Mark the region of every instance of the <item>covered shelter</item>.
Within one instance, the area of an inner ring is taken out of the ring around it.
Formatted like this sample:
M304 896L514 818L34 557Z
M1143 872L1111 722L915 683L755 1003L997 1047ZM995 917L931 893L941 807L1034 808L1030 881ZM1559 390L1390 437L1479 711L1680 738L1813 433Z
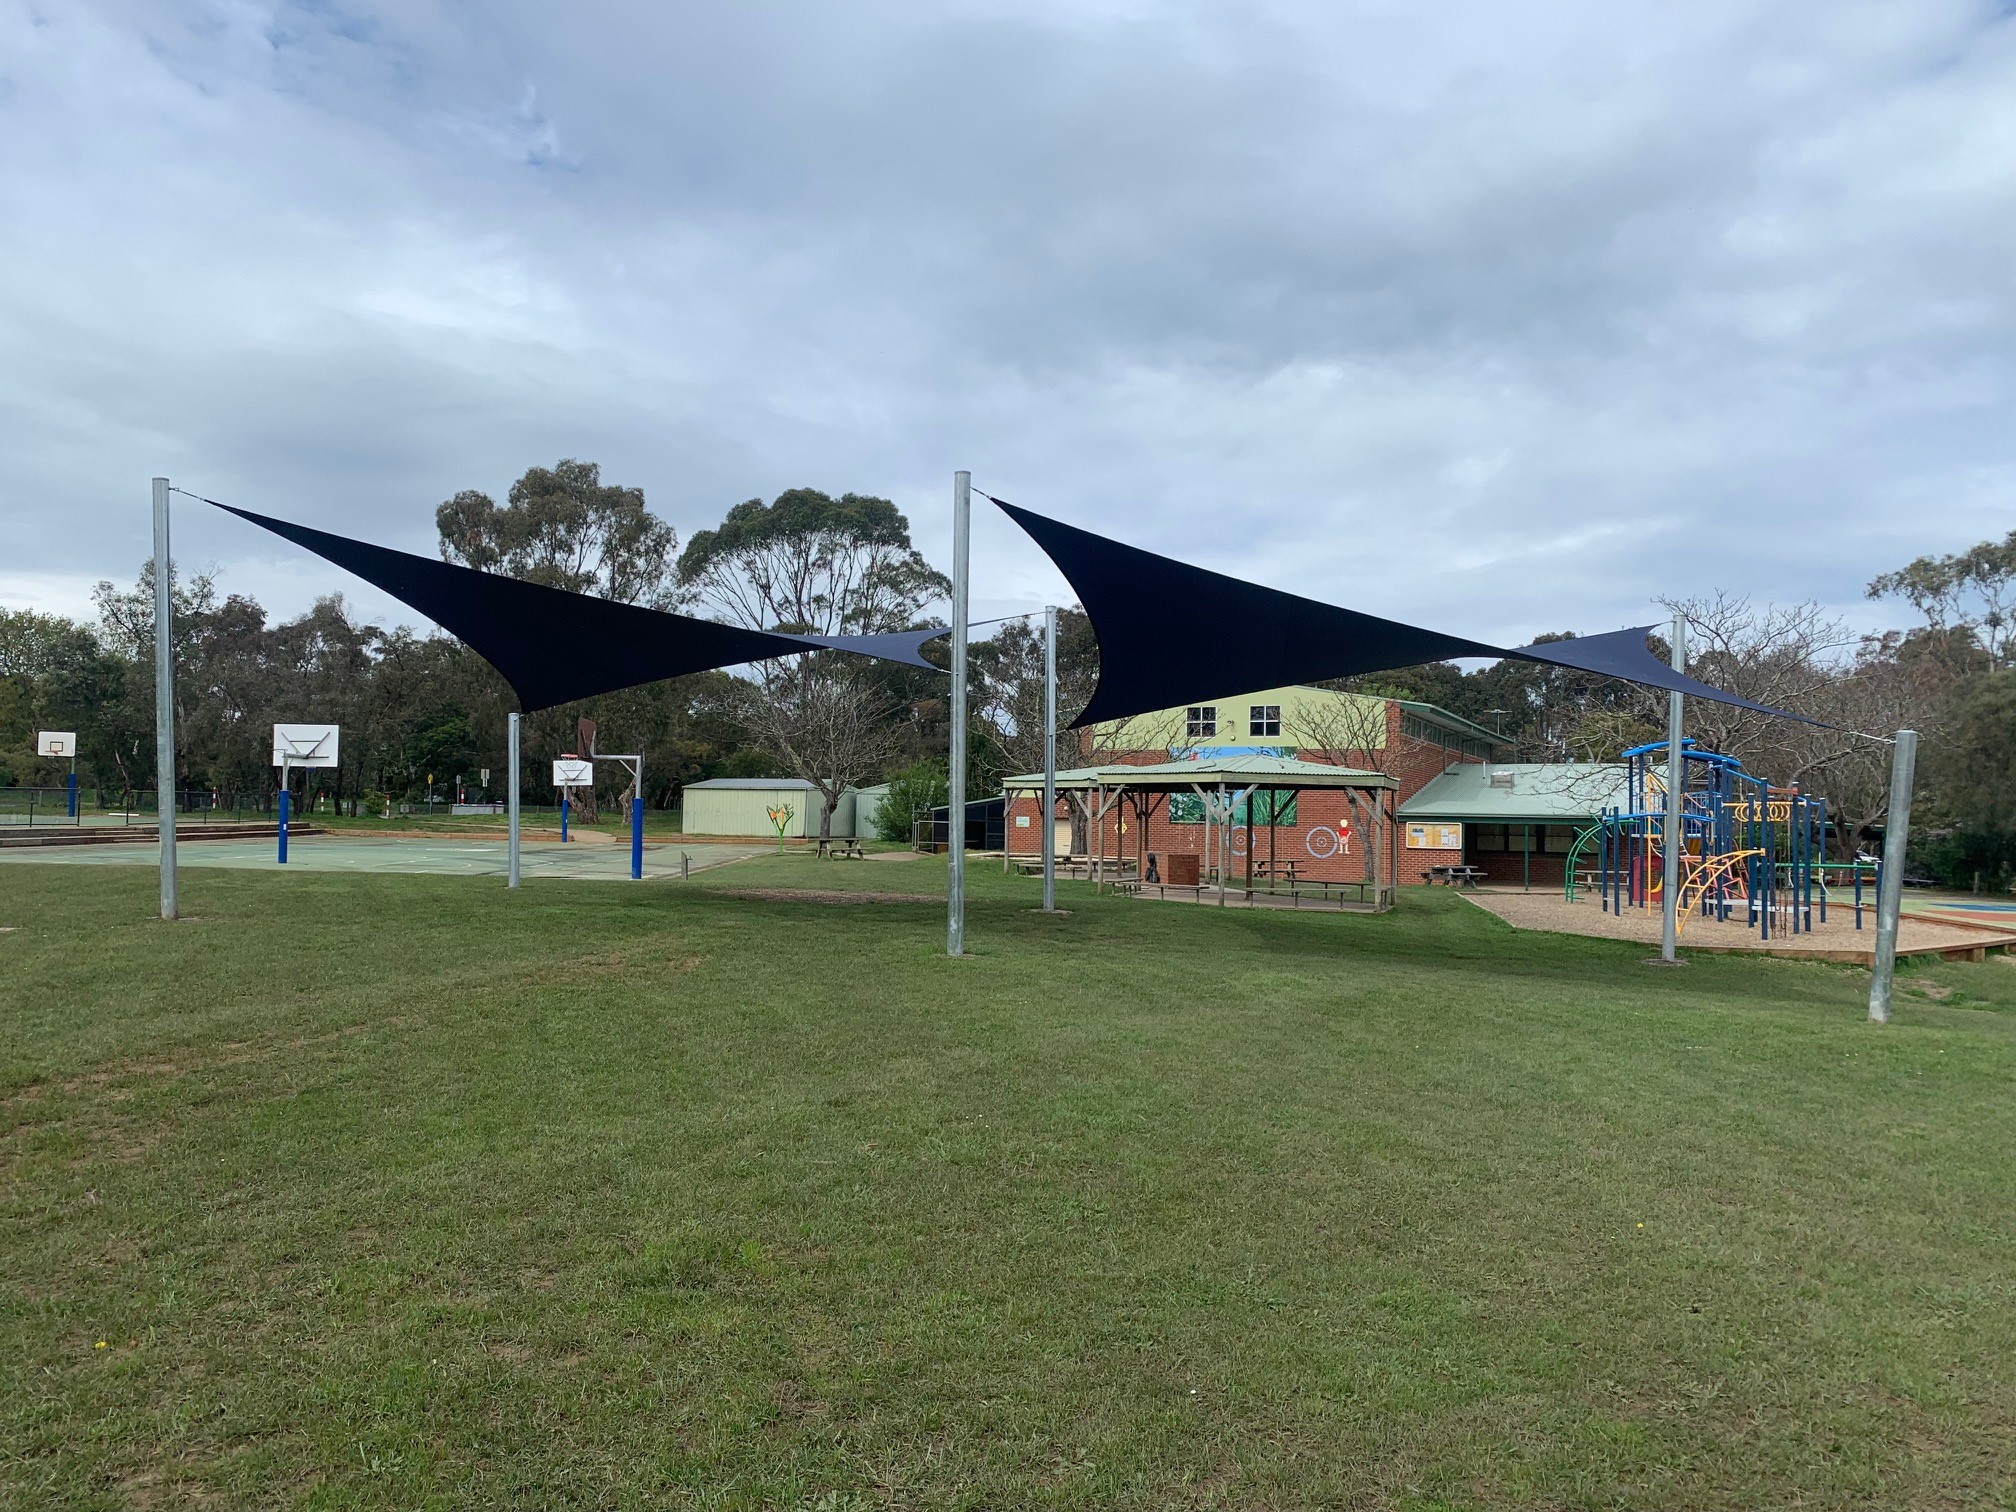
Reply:
M1058 772L1057 793L1077 810L1088 840L1083 864L1095 883L1114 878L1167 888L1216 888L1220 894L1319 885L1327 898L1333 889L1351 888L1376 907L1391 906L1396 779L1385 773L1259 753L1226 753L1197 759L1148 764L1117 763ZM1040 855L1043 774L1009 776L1002 784L1009 812L1007 860Z
M1624 808L1627 800L1627 769L1623 763L1459 763L1451 766L1398 806L1403 860L1408 882L1424 878L1432 870L1464 866L1495 884L1560 887L1576 860L1577 844L1605 810Z

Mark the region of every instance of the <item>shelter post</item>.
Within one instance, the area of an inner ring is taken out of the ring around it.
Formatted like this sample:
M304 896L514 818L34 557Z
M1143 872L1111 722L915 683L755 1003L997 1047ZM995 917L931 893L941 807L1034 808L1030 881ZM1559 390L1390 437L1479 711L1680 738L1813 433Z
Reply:
M508 742L507 773L507 887L516 888L520 885L520 770L521 714L514 711L507 715Z
M156 707L157 830L159 839L159 907L162 920L178 918L178 886L175 823L176 753L174 722L174 671L169 497L170 485L166 477L152 478L152 513L154 556L154 598Z
M964 886L967 738L967 652L969 596L970 520L970 472L961 470L954 473L953 526L953 553L950 666L950 727L948 785L948 823L947 954L956 958L964 954Z
M1045 912L1055 910L1055 846L1057 687L1056 675L1057 606L1047 606L1045 613L1044 669L1044 777L1041 826L1042 886L1042 907Z
M1678 908L1683 838L1683 817L1684 759L1682 751L1684 710L1682 694L1669 692L1668 729L1668 754L1662 864L1662 914L1661 961L1673 964L1677 958ZM1670 663L1675 672L1685 671L1685 617L1675 614L1671 627Z
M1917 732L1904 728L1895 735L1889 799L1877 904L1877 926L1868 1014L1870 1022L1887 1023L1891 1001L1917 743Z

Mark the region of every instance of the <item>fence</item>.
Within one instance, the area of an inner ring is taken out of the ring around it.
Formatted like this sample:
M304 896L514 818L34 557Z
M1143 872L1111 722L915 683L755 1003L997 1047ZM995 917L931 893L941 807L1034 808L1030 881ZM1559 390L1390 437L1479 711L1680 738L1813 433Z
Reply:
M158 816L158 794L153 790L78 789L74 811L66 788L0 787L0 825L87 826L155 823ZM175 794L175 811L199 822L226 822L271 819L275 811L274 793L229 793L213 790L187 790Z

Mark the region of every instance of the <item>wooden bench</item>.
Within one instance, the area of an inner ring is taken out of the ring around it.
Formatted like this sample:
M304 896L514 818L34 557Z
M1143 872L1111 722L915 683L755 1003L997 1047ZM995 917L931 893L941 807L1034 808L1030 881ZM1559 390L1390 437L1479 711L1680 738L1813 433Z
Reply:
M819 856L830 859L848 858L855 859L864 859L864 854L860 841L856 838L833 838L820 840L818 850Z

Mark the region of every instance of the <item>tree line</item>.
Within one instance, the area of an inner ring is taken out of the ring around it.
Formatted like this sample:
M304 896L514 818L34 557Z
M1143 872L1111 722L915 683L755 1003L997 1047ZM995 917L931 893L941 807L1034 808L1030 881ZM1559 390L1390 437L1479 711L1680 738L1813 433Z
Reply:
M2016 648L2016 534L1952 556L1926 556L1867 585L1869 598L1909 606L1913 623L1863 636L1814 605L1760 605L1725 593L1667 604L1686 621L1690 670L1707 681L1817 721L1802 725L1695 700L1688 709L1689 733L1774 781L1827 795L1852 845L1883 823L1889 748L1867 737L1908 725L1922 732L1920 862L1959 882L2016 876ZM456 790L501 797L509 690L489 666L449 636L365 623L339 593L282 622L206 573L177 573L172 590L180 790L262 795L271 789L270 728L276 721L342 725L342 766L303 777L320 797L362 809ZM903 514L887 498L800 488L738 504L683 544L636 488L603 483L597 464L571 459L525 471L502 501L463 490L435 510L443 560L653 608L676 609L756 628L848 635L931 626L950 584L916 549ZM548 760L577 748L582 719L594 720L602 750L644 753L648 803L670 809L687 783L715 776L797 776L822 790L822 833L846 787L893 779L913 808L943 790L947 684L941 676L837 653L812 653L620 691L526 716L524 798L551 802ZM57 785L67 769L33 755L35 730L76 729L81 782L120 794L154 790L152 564L126 589L100 582L92 622L0 608L0 786ZM1598 761L1664 733L1663 701L1635 686L1510 660L1469 672L1447 663L1337 682L1338 688L1430 702L1499 733L1518 760ZM1011 620L972 647L972 792L1041 765L1041 619ZM1084 615L1067 608L1060 616L1060 710L1065 720L1091 696L1098 649ZM609 770L599 796L611 800L626 779ZM1095 750L1090 744L1059 755L1066 766Z

